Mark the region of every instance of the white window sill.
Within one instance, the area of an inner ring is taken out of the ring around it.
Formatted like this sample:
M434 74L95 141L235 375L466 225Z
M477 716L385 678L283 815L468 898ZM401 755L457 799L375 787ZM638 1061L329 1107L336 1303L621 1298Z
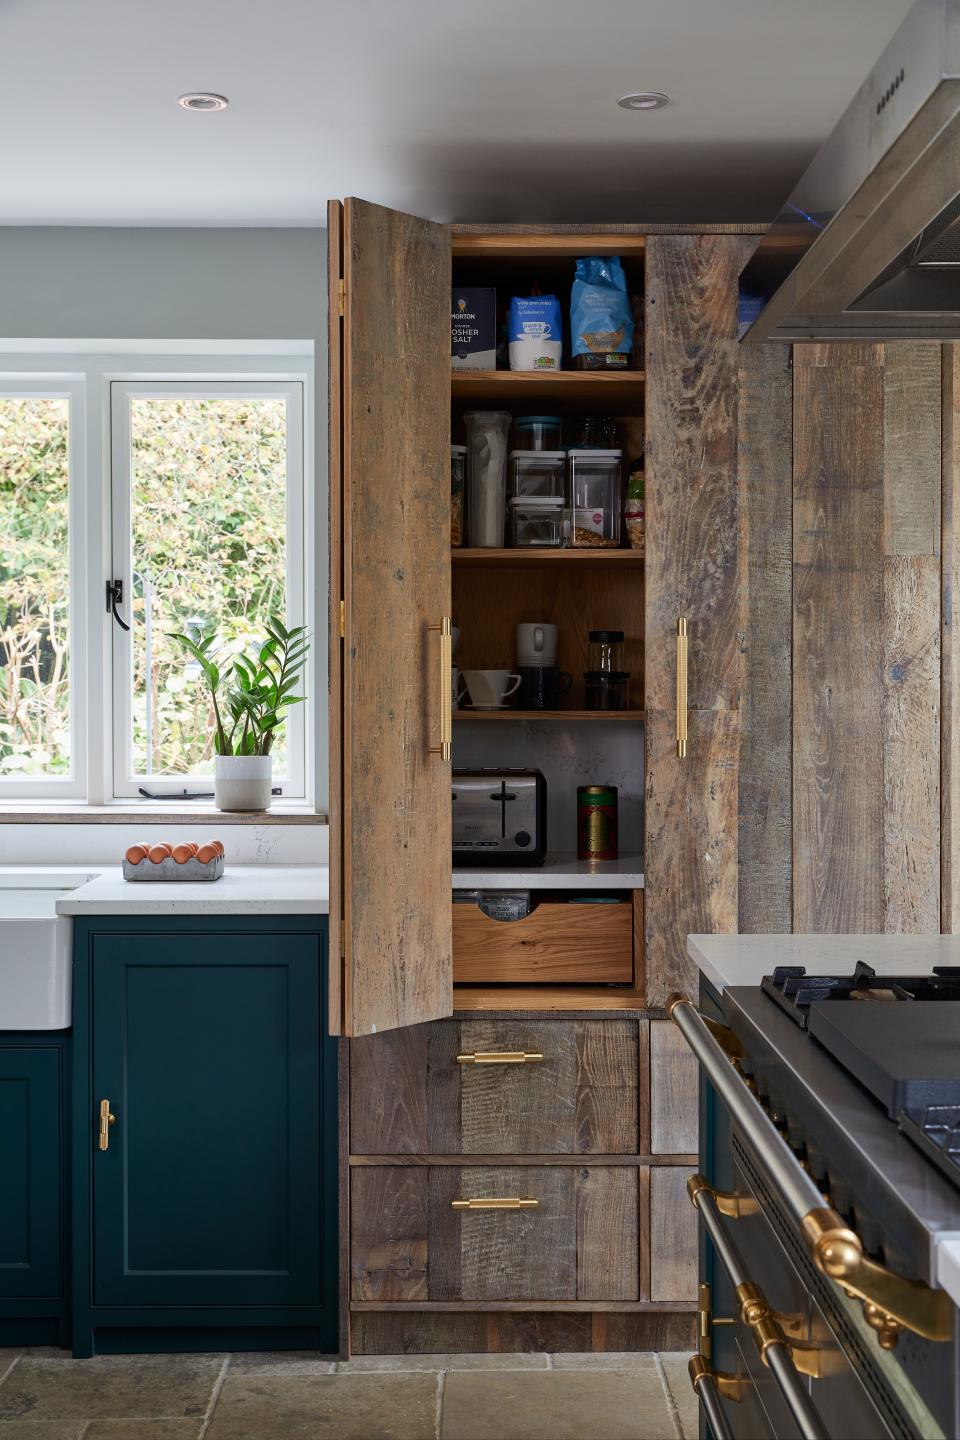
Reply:
M270 811L233 813L221 812L210 802L156 801L120 801L103 807L75 802L26 801L22 800L0 801L0 824L131 824L156 819L178 824L198 823L208 827L212 818L221 826L238 825L256 826L271 825L327 825L327 816L302 803L289 802L272 805Z

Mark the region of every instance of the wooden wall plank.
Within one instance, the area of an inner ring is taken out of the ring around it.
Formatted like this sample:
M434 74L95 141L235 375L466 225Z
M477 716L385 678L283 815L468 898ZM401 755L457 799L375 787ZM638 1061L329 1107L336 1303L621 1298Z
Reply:
M697 1298L697 1214L686 1193L686 1184L689 1172L679 1168L658 1166L650 1169L650 1205L651 1301L687 1301Z
M351 1176L351 1295L354 1300L424 1301L428 1299L427 1268L428 1172L424 1169L383 1167L355 1170Z
M698 1149L698 1087L699 1073L696 1059L680 1032L670 1021L652 1021L649 1026L650 1070L651 1154L695 1154Z
M884 346L884 554L904 556L938 556L940 552L941 506L940 426L941 418L941 364L940 347L926 343L901 342Z
M585 1167L578 1172L576 1184L577 1272L577 1300L599 1301L612 1300L635 1301L639 1299L638 1173L632 1169L620 1168Z
M576 1066L575 1101L575 1150L580 1153L635 1154L639 1151L638 1085L638 1033L636 1022L620 1020L579 1021L575 1028Z
M791 709L792 626L793 382L790 346L751 347L742 353L739 371L738 446L744 674L741 713L742 729L739 792L738 869L738 929L743 933L790 933L792 922L792 752Z
M853 365L837 356L823 365L796 364L794 376L794 489L793 832L794 838L793 927L796 932L875 932L883 929L882 883L883 863L882 659L879 632L882 598L879 556L883 510L883 373L880 365Z
M960 574L960 345L942 346L941 397L942 401L941 426L942 571L941 576L941 905L940 928L943 933L960 933Z

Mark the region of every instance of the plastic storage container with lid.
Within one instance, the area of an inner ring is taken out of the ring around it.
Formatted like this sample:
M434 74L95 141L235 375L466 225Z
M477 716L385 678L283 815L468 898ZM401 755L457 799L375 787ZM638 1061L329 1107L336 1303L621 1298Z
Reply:
M579 548L615 548L619 546L621 534L621 450L570 450L568 454L568 491L572 517L570 545Z
M562 497L565 493L566 454L562 450L552 451L512 451L509 460L509 490L512 497L530 497L539 496Z
M530 496L513 498L510 503L512 545L519 548L530 547L558 548L565 544L565 527L564 523L565 505L563 496Z
M521 416L514 421L514 441L516 450L531 451L555 451L561 448L562 440L562 420L556 416Z

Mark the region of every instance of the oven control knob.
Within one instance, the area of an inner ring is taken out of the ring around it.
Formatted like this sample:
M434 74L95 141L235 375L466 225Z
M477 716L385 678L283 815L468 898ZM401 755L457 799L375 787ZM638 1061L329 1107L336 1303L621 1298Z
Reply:
M531 844L531 837L529 833L523 830L517 832L514 838L516 844L520 847L525 848Z

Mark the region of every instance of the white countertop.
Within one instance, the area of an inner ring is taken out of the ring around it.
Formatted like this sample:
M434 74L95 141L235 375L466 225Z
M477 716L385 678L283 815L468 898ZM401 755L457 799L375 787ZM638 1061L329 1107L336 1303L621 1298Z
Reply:
M124 880L120 867L106 868L94 879L67 894L56 903L57 914L77 916L109 915L326 914L329 909L329 872L327 866L295 866L263 865L227 867L221 879L211 882L134 882Z
M618 889L643 889L644 883L642 855L626 855L615 861L578 861L575 853L555 852L548 854L544 866L528 868L514 867L455 868L453 872L453 889L478 889L527 888L541 890L562 889L593 890Z
M922 935L795 935L688 935L688 953L708 980L721 992L726 986L756 985L778 965L804 966L809 974L852 975L858 960L870 964L879 975L916 975L929 973L935 965L960 965L960 936Z

